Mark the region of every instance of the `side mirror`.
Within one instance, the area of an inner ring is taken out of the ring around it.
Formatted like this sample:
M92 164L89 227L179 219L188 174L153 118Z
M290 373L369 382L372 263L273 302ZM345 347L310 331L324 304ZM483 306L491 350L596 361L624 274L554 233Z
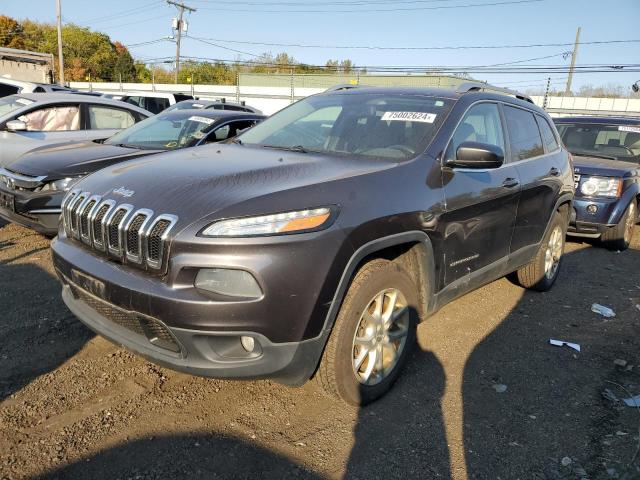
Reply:
M12 131L25 131L27 130L27 126L25 122L20 120L11 120L6 123L6 126L7 130Z
M456 158L447 160L445 165L453 168L458 167L476 169L488 169L501 167L504 161L504 153L502 148L494 145L469 141L461 143L456 152Z

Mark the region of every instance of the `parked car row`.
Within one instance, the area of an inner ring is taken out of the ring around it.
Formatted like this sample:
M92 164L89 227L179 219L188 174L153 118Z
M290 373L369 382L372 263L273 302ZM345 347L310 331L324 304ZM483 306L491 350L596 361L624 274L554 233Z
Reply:
M566 234L600 233L608 247L621 221L625 228L637 222L638 173L637 144L640 122L616 125L572 118L554 121L525 95L470 82L455 89L340 87L306 98L262 121L257 113L217 110L214 103L187 101L101 141L49 146L23 155L0 170L0 215L49 234L61 220L51 248L65 303L81 321L102 336L164 366L196 375L226 378L270 378L295 386L313 378L324 391L352 404L366 404L386 394L400 374L414 344L416 324L454 299L506 274L525 288L542 291L552 288L561 268ZM46 220L38 210L56 209ZM613 161L612 147L623 147Z
M150 117L104 140L93 140L89 142L57 144L34 149L0 170L0 215L6 219L51 236L57 233L61 209L62 198L81 178L104 167L136 158L145 157L167 151L222 141L235 136L241 131L251 127L264 118L260 115L226 111L181 109Z

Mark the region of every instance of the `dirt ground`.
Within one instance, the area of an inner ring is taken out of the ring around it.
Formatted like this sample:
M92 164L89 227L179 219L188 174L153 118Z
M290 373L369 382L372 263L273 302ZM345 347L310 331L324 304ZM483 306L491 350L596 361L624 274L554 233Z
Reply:
M618 400L640 392L640 245L619 254L584 243L569 243L561 275L551 293L528 293L503 278L452 303L419 327L419 345L406 371L388 396L367 408L355 409L324 397L312 383L296 390L269 381L239 382L195 378L155 366L93 335L72 316L61 301L45 237L9 224L0 228L0 479L45 478L102 479L219 478L318 478L529 479L640 479L640 410L625 406ZM590 311L593 301L612 307L618 316L608 320ZM580 343L581 352L548 344L550 338Z

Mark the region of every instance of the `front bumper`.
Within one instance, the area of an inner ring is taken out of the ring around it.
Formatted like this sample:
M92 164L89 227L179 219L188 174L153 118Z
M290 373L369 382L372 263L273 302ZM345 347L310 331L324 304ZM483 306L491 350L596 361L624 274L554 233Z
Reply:
M74 315L92 330L115 344L128 349L155 363L177 371L200 376L219 378L236 378L245 379L272 378L288 385L300 385L312 376L326 341L326 335L308 341L274 344L265 337L253 332L212 332L165 327L169 335L173 338L175 349L168 349L153 344L148 339L158 332L135 332L121 324L116 323L102 314L84 300L89 293L80 289L67 278L60 275L63 286L62 298ZM259 352L250 355L241 348L240 335L248 335L253 337L259 346ZM93 302L101 302L95 297Z
M52 236L57 234L61 211L61 203L64 196L64 192L60 192L49 194L35 194L31 192L23 192L11 190L0 189L0 192L13 198L13 208L8 208L5 206L0 207L0 217L10 222L15 223L34 230L45 235Z
M576 197L573 204L575 215L575 220L571 222L568 228L568 234L581 236L598 237L609 228L618 224L614 220L620 215L621 199L580 198ZM587 210L591 206L596 209L596 213L591 213ZM624 212L626 206L621 210Z
M195 247L191 245L189 254L174 253L170 258L168 275L158 276L110 259L67 237L63 230L52 243L54 267L63 285L63 299L72 312L85 324L104 337L166 367L196 375L224 378L270 378L292 385L304 383L315 372L329 333L319 325L313 325L313 316L325 319L336 287L324 289L332 277L327 270L332 268L336 253L347 243L341 230L326 231L286 237L272 237L259 246L250 244L233 247L225 240L220 245L208 244L206 255L194 254ZM252 272L261 285L265 295L257 300L220 299L204 295L193 286L193 277L198 268L234 267ZM259 348L250 353L241 347L240 336L252 336ZM171 250L180 250L173 244Z

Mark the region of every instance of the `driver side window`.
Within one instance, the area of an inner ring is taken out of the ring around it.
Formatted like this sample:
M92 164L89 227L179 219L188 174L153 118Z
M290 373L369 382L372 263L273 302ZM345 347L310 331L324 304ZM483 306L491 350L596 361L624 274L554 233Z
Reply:
M497 104L491 103L481 103L474 106L469 109L456 129L453 135L446 153L446 158L452 160L456 159L456 153L459 146L465 142L477 142L496 146L504 151L505 147L501 120Z

